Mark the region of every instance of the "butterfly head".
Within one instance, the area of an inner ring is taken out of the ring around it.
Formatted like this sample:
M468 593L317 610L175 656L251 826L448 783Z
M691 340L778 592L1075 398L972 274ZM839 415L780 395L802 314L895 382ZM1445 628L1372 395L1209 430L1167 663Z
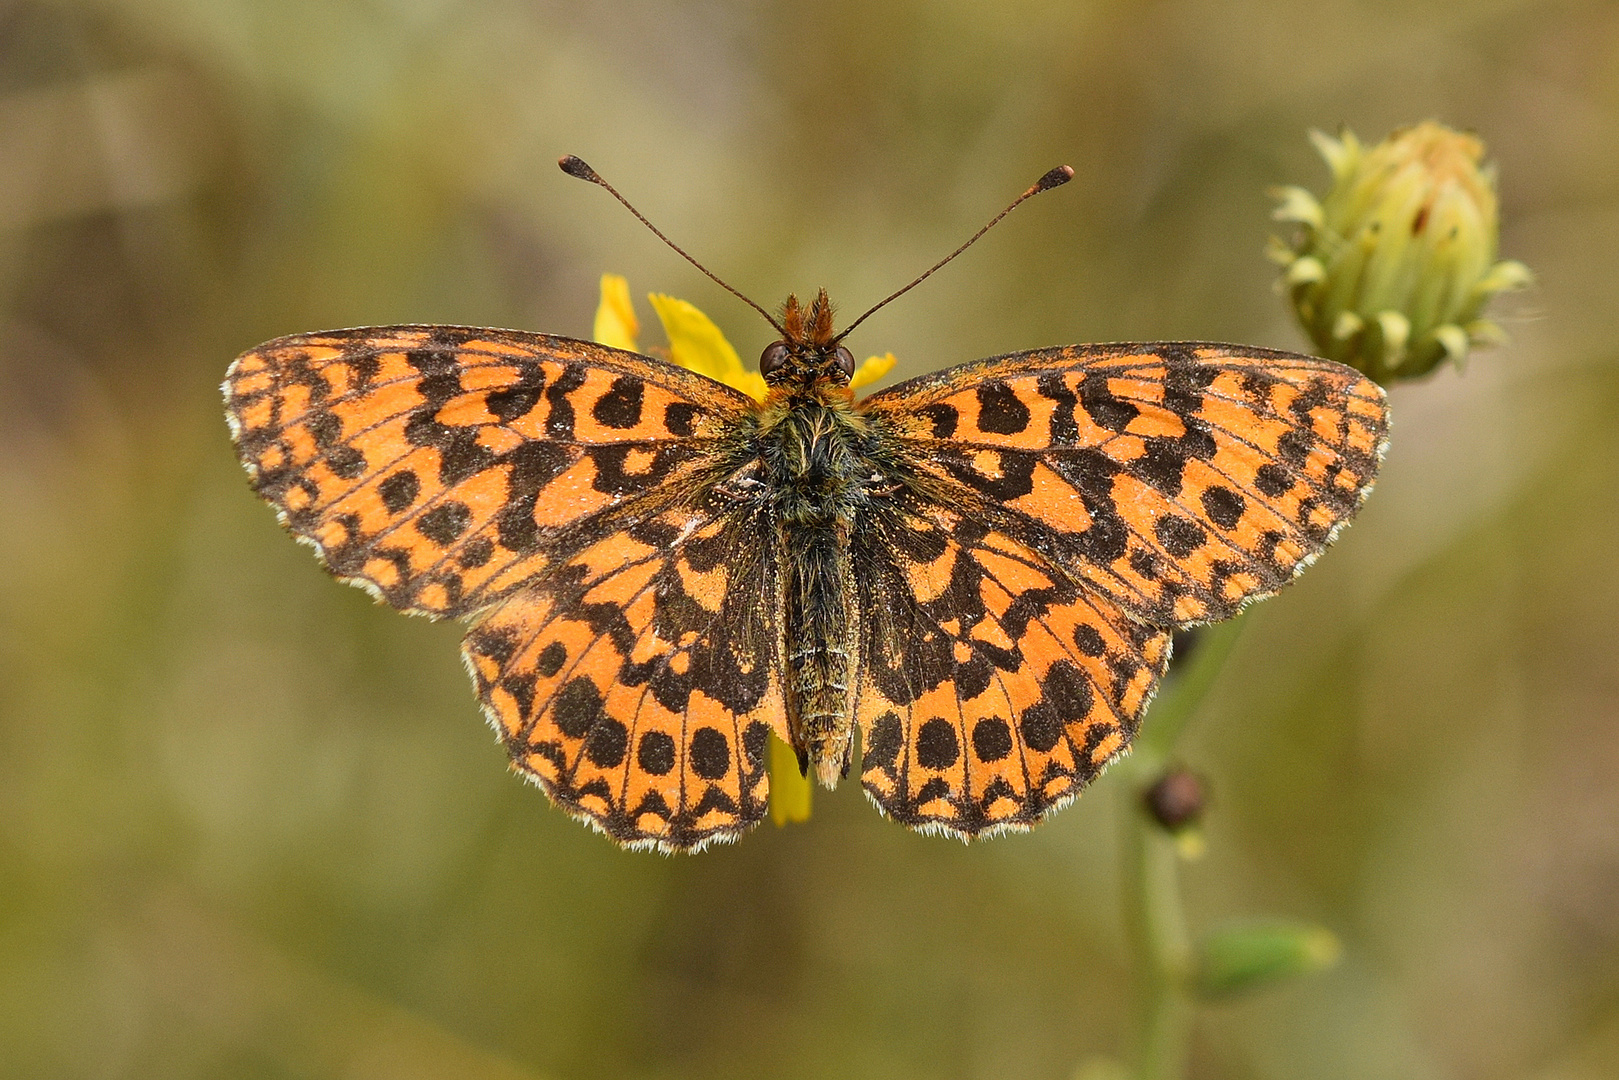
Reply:
M839 344L833 329L833 310L824 288L806 308L791 294L783 306L779 325L785 336L764 349L760 358L760 371L769 386L807 386L821 381L840 386L847 386L855 369L854 357L848 349Z

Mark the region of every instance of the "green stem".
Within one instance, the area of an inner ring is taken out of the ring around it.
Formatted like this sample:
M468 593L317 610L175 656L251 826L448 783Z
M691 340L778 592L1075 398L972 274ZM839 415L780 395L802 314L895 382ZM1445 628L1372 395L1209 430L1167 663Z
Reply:
M1203 629L1195 651L1185 669L1168 680L1149 710L1132 750L1132 758L1146 758L1152 772L1163 765L1189 720L1217 679L1242 632L1248 616L1241 614L1225 622L1214 624Z
M1187 1037L1192 1013L1187 993L1190 947L1179 889L1177 855L1172 840L1136 806L1132 806L1125 838L1132 942L1141 972L1141 1025L1136 1074L1138 1080L1178 1080L1184 1075Z
M1189 990L1192 951L1179 885L1179 857L1174 839L1146 812L1142 793L1160 776L1180 735L1223 669L1246 620L1240 617L1208 628L1185 670L1177 673L1154 704L1135 743L1121 788L1128 804L1122 814L1122 883L1126 923L1141 980L1141 1013L1136 1080L1179 1080L1184 1076L1192 1006Z

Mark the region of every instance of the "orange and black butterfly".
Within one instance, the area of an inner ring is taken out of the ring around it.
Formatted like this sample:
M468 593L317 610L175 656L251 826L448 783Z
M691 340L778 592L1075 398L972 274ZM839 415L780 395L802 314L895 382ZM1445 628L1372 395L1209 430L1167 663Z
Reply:
M767 737L774 732L828 788L848 774L858 728L863 787L884 813L913 828L967 838L1028 827L1071 800L1129 745L1169 657L1171 631L1224 617L1281 587L1320 553L1366 498L1384 449L1388 413L1380 387L1344 365L1292 353L1206 342L1084 345L1007 354L927 375L856 400L847 385L854 366L823 292L806 307L789 297L760 365L770 391L764 402L661 360L578 340L517 331L438 326L366 328L280 337L238 357L224 385L229 423L255 488L334 573L404 611L471 620L463 650L483 705L515 764L559 805L626 846L686 851L738 836L767 813Z

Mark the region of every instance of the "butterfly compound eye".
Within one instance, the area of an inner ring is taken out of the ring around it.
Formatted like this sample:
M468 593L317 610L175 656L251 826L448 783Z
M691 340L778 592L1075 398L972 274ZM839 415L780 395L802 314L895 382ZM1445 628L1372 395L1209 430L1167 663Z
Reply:
M855 369L855 360L853 355L846 347L838 346L835 354L840 368L846 376L852 376Z
M788 345L783 341L777 341L766 347L762 352L759 363L761 374L768 375L779 369L785 364L790 353Z

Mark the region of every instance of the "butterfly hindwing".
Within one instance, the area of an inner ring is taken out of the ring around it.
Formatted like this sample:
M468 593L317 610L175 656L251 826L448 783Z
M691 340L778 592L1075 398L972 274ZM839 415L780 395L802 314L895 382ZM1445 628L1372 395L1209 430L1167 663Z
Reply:
M1080 346L1032 351L977 362L910 381L866 398L862 405L932 481L969 489L989 505L990 520L1042 542L1052 560L1075 571L1138 619L1160 626L1181 626L1228 617L1246 601L1276 591L1319 553L1368 493L1387 437L1385 395L1376 384L1343 365L1290 353L1201 342Z
M1168 659L1169 633L1134 622L1106 597L1069 577L1017 538L984 525L972 508L982 500L965 491L961 500L937 505L908 494L897 495L867 522L853 549L858 596L864 619L854 707L864 746L862 781L871 798L894 818L914 828L965 837L1027 827L1069 801L1128 744Z
M257 491L273 504L292 533L314 544L333 573L367 587L396 608L442 616L467 615L520 585L558 555L552 542L577 524L648 491L678 489L706 468L718 440L750 406L745 395L676 367L591 343L524 332L439 326L398 326L298 335L277 339L242 355L231 367L224 386L231 429Z
M636 525L614 521L548 573L494 606L469 631L463 650L488 715L519 769L538 782L555 802L627 846L691 851L713 840L727 840L759 821L767 808L766 744L770 731L786 739L780 672L780 570L771 547L758 543L743 509L722 504L705 510L678 505Z

